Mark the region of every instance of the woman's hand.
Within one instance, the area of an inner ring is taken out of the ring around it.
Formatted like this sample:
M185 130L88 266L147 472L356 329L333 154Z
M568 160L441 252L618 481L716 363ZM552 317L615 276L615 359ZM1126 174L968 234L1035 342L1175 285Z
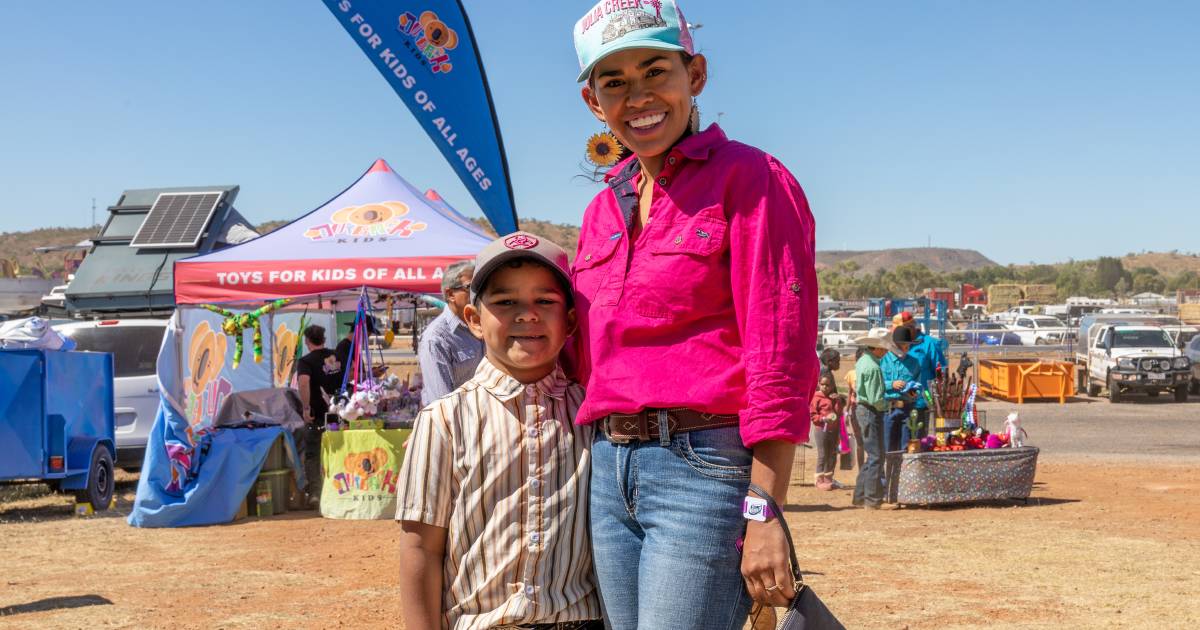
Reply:
M795 596L787 541L780 522L776 518L768 522L748 521L744 538L741 570L750 596L757 602L773 606L785 606ZM771 494L780 507L786 503L789 484L796 446L788 442L777 440L765 440L754 445L751 472L751 481Z
M755 602L777 607L785 607L795 595L787 542L779 522L773 520L769 522L748 521L744 543L741 569L749 594Z

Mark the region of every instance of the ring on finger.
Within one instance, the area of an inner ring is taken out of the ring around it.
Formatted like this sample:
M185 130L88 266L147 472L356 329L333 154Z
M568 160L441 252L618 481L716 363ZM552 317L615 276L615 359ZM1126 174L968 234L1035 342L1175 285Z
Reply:
M776 584L769 587L765 587L764 590L766 592L772 592L777 590L781 587L777 584Z

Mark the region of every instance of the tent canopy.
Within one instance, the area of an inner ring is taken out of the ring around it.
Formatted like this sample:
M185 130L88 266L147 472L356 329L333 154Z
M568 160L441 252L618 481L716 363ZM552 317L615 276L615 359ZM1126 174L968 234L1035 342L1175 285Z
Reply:
M263 237L213 253L177 261L174 270L176 304L252 302L342 292L366 286L384 290L438 294L445 266L474 256L493 238L435 195L427 197L398 175L382 158L348 188L317 209Z

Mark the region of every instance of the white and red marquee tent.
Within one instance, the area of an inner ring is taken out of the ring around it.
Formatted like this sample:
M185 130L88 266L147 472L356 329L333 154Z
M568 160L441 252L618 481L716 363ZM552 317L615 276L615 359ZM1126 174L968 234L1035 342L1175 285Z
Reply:
M379 290L419 293L440 293L440 281L447 264L474 257L492 238L477 225L452 209L431 190L428 196L415 189L380 158L360 179L328 202L300 218L260 238L208 254L177 261L174 270L175 301L179 305L210 303L249 303L353 291L365 286Z

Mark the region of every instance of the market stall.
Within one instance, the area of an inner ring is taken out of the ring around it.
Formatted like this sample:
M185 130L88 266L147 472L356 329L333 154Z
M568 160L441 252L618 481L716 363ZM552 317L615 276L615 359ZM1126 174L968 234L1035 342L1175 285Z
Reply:
M1018 413L1009 414L1002 431L989 432L983 413L975 410L975 401L980 389L962 368L958 374L939 372L922 395L927 401L933 420L927 437L910 441L906 450L887 453L885 461L885 501L902 505L932 505L1028 498L1032 490L1039 448L1024 445L1025 431L1021 428ZM916 436L924 428L914 414L909 420L909 432Z
M474 223L414 188L380 159L352 185L318 208L263 237L213 253L179 261L173 267L177 309L169 323L159 357L160 411L148 443L131 524L142 526L170 526L230 521L254 482L269 448L279 434L291 438L275 418L258 415L232 419L219 417L224 400L235 392L291 387L303 345L303 329L312 323L324 326L331 346L343 332L335 326L338 311L367 311L393 293L438 293L445 266L472 257L492 239ZM222 453L236 427L246 435L262 435L239 457L229 457ZM204 467L209 459L225 462L218 481ZM398 464L402 451L390 447L389 461Z

